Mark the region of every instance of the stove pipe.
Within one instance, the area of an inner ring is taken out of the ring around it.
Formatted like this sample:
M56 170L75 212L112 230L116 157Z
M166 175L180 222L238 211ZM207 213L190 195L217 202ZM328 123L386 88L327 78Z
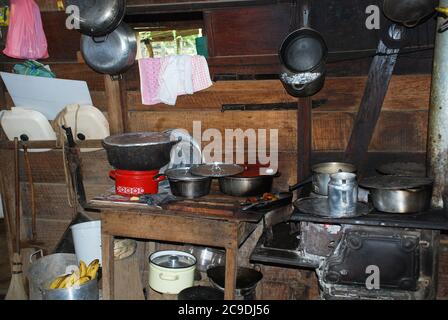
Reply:
M443 208L443 195L446 184L446 178L448 174L448 31L440 33L436 31L433 68L429 114L428 133L427 160L428 176L435 179L432 200L432 208ZM439 17L437 21L437 31L446 20L444 17ZM440 7L448 7L448 0L440 0Z

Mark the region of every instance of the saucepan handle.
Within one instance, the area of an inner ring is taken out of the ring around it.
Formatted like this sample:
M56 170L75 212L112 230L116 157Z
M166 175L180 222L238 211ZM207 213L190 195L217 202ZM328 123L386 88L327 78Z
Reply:
M162 181L166 179L166 175L164 174L158 174L153 177L153 181L158 182Z
M30 264L35 263L33 262L43 257L44 256L43 254L43 250L41 249L31 254L29 258ZM33 259L33 257L37 256L39 253L40 257L38 258Z
M109 177L113 179L117 178L116 177L116 171L115 170L111 170L109 173Z
M294 185L289 187L289 192L295 191L296 190L302 187L307 184L312 182L312 176L311 176L306 179Z

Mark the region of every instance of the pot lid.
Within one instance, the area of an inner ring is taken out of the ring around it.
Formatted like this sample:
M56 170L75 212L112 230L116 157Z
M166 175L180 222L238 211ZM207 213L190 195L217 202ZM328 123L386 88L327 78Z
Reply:
M359 185L366 188L375 189L396 190L416 188L421 187L428 186L432 185L433 181L432 179L423 177L416 177L398 176L384 175L382 176L376 176L365 178L360 181Z
M171 180L178 181L200 181L205 180L210 178L201 176L195 175L193 175L190 170L190 168L186 167L188 168L180 168L170 169L165 172L166 176Z
M163 144L171 142L170 134L158 132L140 132L138 133L129 133L110 136L104 139L104 144L111 146L127 147L144 146L152 145Z
M150 262L158 266L162 267L176 269L193 267L196 263L196 258L192 255L188 253L180 251L176 251L160 251L153 254L149 257Z
M418 177L426 177L426 168L423 163L409 162L394 162L390 163L384 164L376 168L381 174L403 176Z
M214 177L216 178L236 175L244 171L244 167L239 165L233 164L215 163L207 164L195 165L191 167L191 174L195 175L207 177Z
M347 163L337 162L329 162L325 163L321 163L317 164L312 167L312 171L317 173L328 174L332 174L340 172L345 172L352 173L357 171L355 166L351 164Z

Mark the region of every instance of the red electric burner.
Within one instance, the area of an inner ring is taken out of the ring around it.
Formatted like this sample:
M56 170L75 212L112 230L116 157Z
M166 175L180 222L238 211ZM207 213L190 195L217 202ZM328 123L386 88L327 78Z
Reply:
M112 170L109 174L110 178L115 179L115 188L116 194L126 196L136 196L146 194L158 194L158 183L166 178L164 176L160 176L156 178L154 177L159 174L159 170L147 171L138 171L116 170Z

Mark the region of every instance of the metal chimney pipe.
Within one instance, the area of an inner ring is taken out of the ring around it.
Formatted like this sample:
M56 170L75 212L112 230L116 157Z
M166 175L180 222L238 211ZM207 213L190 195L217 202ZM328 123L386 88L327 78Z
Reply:
M431 95L429 111L427 158L427 175L435 180L432 199L432 208L443 208L443 194L447 184L448 168L448 31L439 33L438 30L446 20L444 17L439 17L437 21L437 30L435 43L431 91ZM448 7L448 0L440 0L440 7Z

